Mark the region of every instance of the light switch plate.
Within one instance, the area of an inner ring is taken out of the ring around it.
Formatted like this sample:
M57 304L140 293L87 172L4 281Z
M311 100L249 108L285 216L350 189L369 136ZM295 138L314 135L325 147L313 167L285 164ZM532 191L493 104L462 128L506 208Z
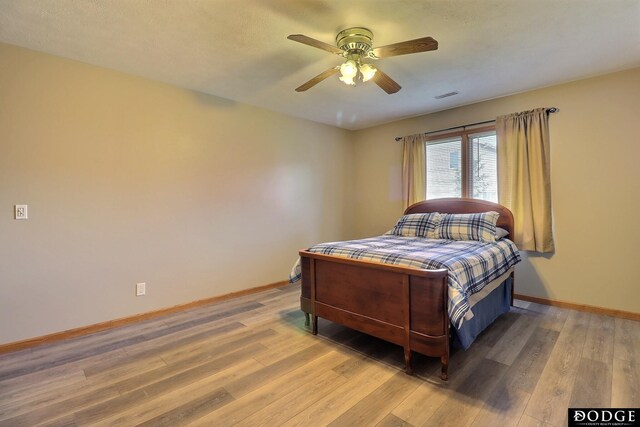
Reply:
M28 205L15 205L14 208L14 218L17 220L24 220L28 219Z
M146 283L137 283L136 286L136 296L144 296L146 293Z

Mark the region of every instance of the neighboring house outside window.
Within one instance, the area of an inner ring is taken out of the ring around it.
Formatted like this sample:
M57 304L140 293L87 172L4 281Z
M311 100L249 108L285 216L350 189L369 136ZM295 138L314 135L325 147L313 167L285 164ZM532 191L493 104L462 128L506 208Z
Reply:
M458 151L452 151L448 154L450 155L449 166L450 169L459 169L460 165L460 156Z
M497 149L495 127L462 131L430 137L426 143L426 183L427 199L450 197L465 197L481 199L498 202L497 187Z

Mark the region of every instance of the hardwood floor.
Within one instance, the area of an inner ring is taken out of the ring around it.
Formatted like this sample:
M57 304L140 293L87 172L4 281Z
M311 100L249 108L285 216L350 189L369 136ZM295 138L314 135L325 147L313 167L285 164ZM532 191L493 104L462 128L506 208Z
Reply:
M517 301L516 306L485 331L468 350L452 352L449 382L439 380L439 359L414 355L415 376L404 375L403 349L320 319L318 337L307 333L298 305L299 287L294 285L264 292L66 341L0 356L0 426L146 425L247 426L565 426L568 407L637 407L640 402L640 322Z

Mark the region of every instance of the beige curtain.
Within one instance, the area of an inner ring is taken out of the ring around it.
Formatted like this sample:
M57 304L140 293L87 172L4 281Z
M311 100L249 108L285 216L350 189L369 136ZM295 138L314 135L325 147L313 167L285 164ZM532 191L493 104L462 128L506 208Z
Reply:
M403 137L403 154L402 187L403 209L419 201L425 200L426 196L426 147L424 134L419 134Z
M496 130L498 142L498 180L499 202L513 212L515 223L515 235L512 239L521 250L534 251L543 253L555 251L552 230L550 173L550 157L548 115L543 107L538 109L498 117L496 121Z

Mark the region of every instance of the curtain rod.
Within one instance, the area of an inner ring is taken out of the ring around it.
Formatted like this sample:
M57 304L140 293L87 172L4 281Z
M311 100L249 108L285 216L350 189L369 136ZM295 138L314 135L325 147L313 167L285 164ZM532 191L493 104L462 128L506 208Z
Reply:
M423 135L429 135L435 133L457 129L465 129L465 128L479 125L484 124L495 122L495 118L494 120L490 120L479 122L458 126L437 130L423 133ZM560 110L556 107L551 107L545 110L548 113L555 113ZM404 137L395 137L395 142L401 141Z

